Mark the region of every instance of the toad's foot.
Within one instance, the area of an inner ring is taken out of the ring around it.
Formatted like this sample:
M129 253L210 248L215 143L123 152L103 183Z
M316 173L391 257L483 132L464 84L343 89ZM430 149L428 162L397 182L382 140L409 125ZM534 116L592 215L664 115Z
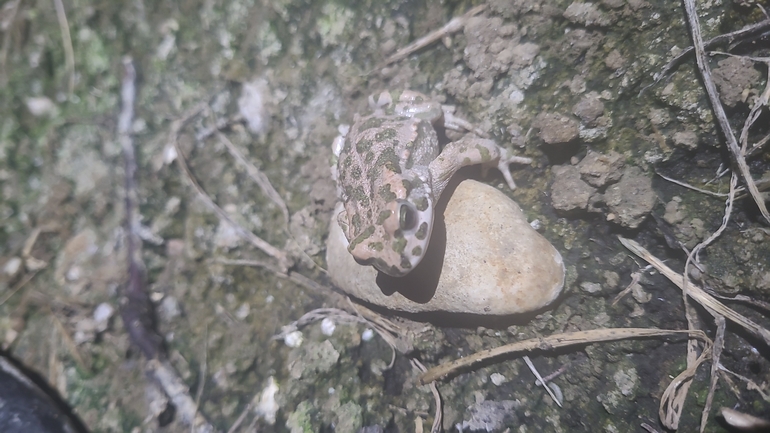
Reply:
M460 132L472 132L480 137L487 138L488 134L484 131L476 127L468 121L460 117L454 115L455 109L456 107L449 105L442 105L441 108L443 112L444 122L444 127L447 129Z
M429 168L431 174L435 196L439 196L444 190L453 174L461 168L465 166L481 164L484 170L495 166L502 174L511 190L515 190L516 186L511 175L509 167L510 163L527 164L533 162L530 158L511 155L507 150L499 146L493 140L467 136L459 140L446 145L440 155L430 163Z

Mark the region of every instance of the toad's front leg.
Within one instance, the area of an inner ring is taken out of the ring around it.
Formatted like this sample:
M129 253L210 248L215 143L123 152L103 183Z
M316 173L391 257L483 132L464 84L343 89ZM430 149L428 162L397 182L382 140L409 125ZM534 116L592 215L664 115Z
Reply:
M529 158L511 155L507 149L501 147L491 140L470 136L466 136L459 140L447 144L437 158L431 162L429 166L432 182L434 197L438 198L445 188L454 174L462 167L480 164L484 170L495 166L502 173L509 187L514 190L516 186L509 170L509 163L529 164L533 161Z

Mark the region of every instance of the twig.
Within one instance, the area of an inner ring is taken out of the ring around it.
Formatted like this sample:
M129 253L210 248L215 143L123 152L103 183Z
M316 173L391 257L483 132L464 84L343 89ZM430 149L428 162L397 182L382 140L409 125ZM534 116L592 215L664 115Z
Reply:
M20 290L30 281L34 278L38 271L34 271L28 274L27 274L9 291L5 294L3 298L0 298L0 307L4 304Z
M126 219L125 224L129 279L122 294L120 302L120 312L126 329L134 345L138 347L148 359L156 358L162 350L162 337L155 332L155 323L152 304L145 290L145 267L141 257L141 241L137 233L138 220L136 216L138 199L135 178L137 168L132 138L130 132L131 125L133 121L136 90L135 84L136 74L131 57L124 57L123 62L124 71L121 87L122 104L118 119L118 139L123 150L125 167L125 205Z
M162 344L163 338L155 332L153 306L146 292L145 279L145 268L141 258L141 242L137 234L138 220L135 214L137 195L135 180L136 162L130 129L133 119L136 90L135 83L136 75L131 57L123 57L124 74L121 84L121 94L122 104L118 119L118 139L123 150L125 162L125 174L126 240L128 255L129 280L121 296L120 311L125 327L133 344L139 348L148 360L147 367L164 392L173 403L182 422L190 426L193 433L213 433L215 430L197 410L197 404L189 394L189 389L165 358Z
M0 87L5 87L7 83L6 64L12 38L11 35L21 0L12 0L11 2L7 3L3 6L4 9L9 10L7 19L8 25L6 29L7 33L3 39L2 49L0 47Z
M65 66L68 77L68 92L70 95L74 92L75 80L75 75L74 52L72 44L70 32L65 10L63 5L62 0L53 0L60 29L62 36L62 40L65 59Z
M731 321L737 324L764 341L766 345L770 346L770 331L758 325L749 319L729 308L714 298L709 295L699 287L688 280L688 295L708 310L715 311L724 316ZM662 274L681 289L684 276L680 273L675 272L659 259L651 254L635 241L625 238L619 237L620 242L633 253L649 263L654 267Z
M766 19L757 23L749 25L739 30L720 35L708 40L703 43L704 48L710 48L721 43L753 36L762 33L770 28L770 19ZM649 88L657 84L671 73L672 70L680 64L686 56L693 52L694 48L692 45L683 50L670 61L660 72L656 74L653 83L646 86L640 91L640 95Z
M714 339L714 343L712 347L711 375L709 389L702 414L700 428L700 432L703 433L708 419L708 415L711 409L714 395L718 381L719 376L718 371L721 353L724 346L724 342L726 323L724 317L720 315L715 317L715 320L717 327L716 335Z
M428 385L434 397L434 401L436 406L436 411L431 429L431 433L438 433L442 430L443 408L441 397L436 384L434 383L427 384ZM425 366L418 360L411 357L410 362L414 368L424 374L427 370Z
M205 387L206 378L207 372L208 348L208 323L205 327L204 338L204 346L203 357L200 368L199 375L199 379L198 388L196 392L195 405L196 411L198 411L200 407L200 403ZM191 425L191 433L193 427Z
M563 407L561 402L556 397L551 389L543 378L538 371L528 356L524 355L523 358L526 364L530 370L536 378L536 385L543 386L549 395L552 399L560 408Z
M726 368L720 364L718 369L725 374L728 374L734 376L742 381L746 383L747 389L757 391L761 396L764 401L770 403L770 394L766 393L763 389L752 380L746 377L736 373Z
M166 360L154 359L150 359L147 365L155 379L159 382L161 387L173 404L179 415L180 421L187 425L191 425L191 431L195 433L214 433L216 430L208 422L197 410L197 406L194 400L190 396L189 389L185 383L181 380L173 367Z
M280 268L285 273L291 266L291 261L285 252L273 246L269 243L239 225L222 209L210 198L198 183L186 162L184 155L179 145L177 137L185 119L181 119L172 124L169 140L170 139L176 151L176 160L188 181L193 187L204 204L220 218L230 224L231 226L241 238L247 241L260 250L277 260ZM197 112L205 108L205 105L199 105L196 109L201 108Z
M668 181L689 189L705 194L710 195L716 197L727 197L728 193L720 193L714 192L696 187L686 183L666 176L662 174L656 170L655 173L662 178Z
M743 153L740 148L720 101L718 92L711 76L711 72L708 66L694 0L684 0L686 14L689 23L696 55L696 60L713 110L723 134L727 140L728 148L752 197L766 221L770 224L770 215L761 194L755 185Z
M607 342L627 339L660 337L685 334L692 336L710 344L708 337L701 330L673 330L642 328L609 328L570 332L525 340L478 352L432 368L419 377L420 384L426 384L456 374L459 370L468 368L487 360L519 352L548 351L559 348L601 342Z
M216 134L219 139L225 146L233 158L245 168L247 173L258 185L266 196L277 205L283 214L286 227L288 228L289 224L289 214L287 206L280 195L272 185L268 177L252 163L246 159L236 146L223 134L217 130Z
M469 18L479 14L486 9L487 4L481 4L471 9L460 17L453 18L441 28L431 32L415 41L407 46L400 49L375 68L379 69L401 60L407 57L415 52L432 44L444 37L450 34L454 33L463 29Z
M621 299L634 288L634 286L638 284L640 280L642 274L639 270L631 274L632 279L625 289L618 293L611 304L612 306L616 305L619 301Z

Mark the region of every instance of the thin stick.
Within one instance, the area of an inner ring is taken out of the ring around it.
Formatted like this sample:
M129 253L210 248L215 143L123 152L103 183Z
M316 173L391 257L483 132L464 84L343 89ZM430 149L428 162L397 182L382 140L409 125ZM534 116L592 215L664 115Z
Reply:
M225 146L233 158L245 168L247 173L258 185L266 196L277 205L283 214L284 218L284 222L287 227L289 226L289 214L287 206L280 195L272 185L268 177L252 163L246 159L237 147L221 132L217 131L216 134L219 139Z
M402 60L415 52L432 44L444 37L450 34L454 33L463 29L468 19L480 13L486 9L487 4L482 4L471 9L460 17L453 18L445 25L439 29L431 32L415 41L407 46L400 49L375 68L378 69L386 66L392 63Z
M711 72L708 66L702 38L694 0L684 0L686 14L689 23L696 55L696 60L713 110L722 131L727 141L728 147L733 158L749 191L765 220L770 224L770 213L766 207L764 199L755 184L744 156L734 134L720 101L718 92L711 76Z
M161 387L172 402L177 411L181 422L191 426L191 431L195 433L213 433L217 431L197 410L196 402L191 398L188 387L178 375L175 370L168 361L162 361L158 359L152 359L148 361L147 366L152 373L153 378L159 382Z
M120 313L132 343L138 347L148 359L158 357L162 350L162 337L155 332L152 305L146 291L145 280L145 267L141 255L141 241L138 235L139 220L135 214L138 208L138 197L135 179L137 167L134 148L130 130L133 121L136 90L135 82L136 74L131 57L126 56L123 60L124 72L121 84L121 96L122 104L118 119L118 140L123 150L125 169L125 210L126 214L125 225L129 280L121 294L120 305Z
M770 19L766 19L757 23L749 25L739 30L720 35L706 41L702 44L706 48L710 48L721 43L745 38L760 34L769 29L770 29ZM640 91L640 95L650 87L654 86L670 74L673 69L679 65L686 56L693 52L694 48L692 45L683 50L668 63L660 72L656 74L653 83L646 86Z
M251 232L245 229L238 224L222 209L210 198L199 184L187 164L177 139L177 134L181 128L181 124L172 125L172 133L170 137L176 151L176 161L184 173L187 180L198 194L203 203L221 219L229 223L239 236L279 262L279 267L285 271L290 267L290 260L285 252L273 246Z
M62 0L53 0L60 29L62 36L63 47L65 58L65 67L68 77L68 92L70 95L74 92L75 80L75 73L74 54L68 22Z
M655 173L662 178L668 181L689 189L708 195L716 197L727 197L728 193L720 193L714 192L696 187L686 183L666 176L662 174L656 170Z
M434 397L434 401L436 405L436 411L431 429L431 433L438 433L442 430L443 406L440 395L436 383L429 383L429 387ZM418 360L411 357L410 362L413 367L424 374L427 370L425 366Z
M714 317L717 325L717 330L712 349L711 376L709 388L705 405L702 414L700 428L700 433L703 433L708 419L708 415L711 409L714 395L719 377L718 370L721 353L724 346L724 342L726 323L724 317L720 315L721 316Z
M708 337L701 330L673 330L642 328L611 328L609 329L598 329L557 334L545 337L535 338L521 341L478 352L432 368L419 377L419 382L424 385L457 373L461 369L465 369L487 360L505 355L521 352L548 351L559 348L601 342L606 342L629 339L659 337L686 334L710 343Z
M563 407L561 402L557 399L553 392L534 365L528 356L524 355L523 358L526 364L530 370L536 378L536 384L544 387L546 391L552 399L560 408Z
M770 331L758 325L749 319L729 308L708 294L699 287L688 280L688 295L708 310L715 311L762 339L770 347ZM683 275L674 271L665 264L659 259L651 254L638 243L629 239L619 237L620 242L632 252L653 266L662 274L681 289L682 287Z

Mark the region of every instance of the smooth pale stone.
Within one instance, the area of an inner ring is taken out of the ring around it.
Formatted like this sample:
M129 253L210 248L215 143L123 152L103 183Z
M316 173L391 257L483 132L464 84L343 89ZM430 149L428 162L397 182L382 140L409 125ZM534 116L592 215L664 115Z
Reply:
M518 205L497 189L472 180L465 180L459 184L451 196L443 212L444 218L436 220L429 248L423 261L411 272L403 277L391 277L378 272L372 267L358 264L347 250L348 243L337 222L336 216L342 209L341 203L337 205L332 219L327 247L327 266L333 282L344 291L356 298L393 310L412 313L429 312L444 312L489 315L507 315L537 310L551 303L560 293L564 283L565 268L561 256L551 244L530 226ZM442 214L442 208L437 208L437 217Z

